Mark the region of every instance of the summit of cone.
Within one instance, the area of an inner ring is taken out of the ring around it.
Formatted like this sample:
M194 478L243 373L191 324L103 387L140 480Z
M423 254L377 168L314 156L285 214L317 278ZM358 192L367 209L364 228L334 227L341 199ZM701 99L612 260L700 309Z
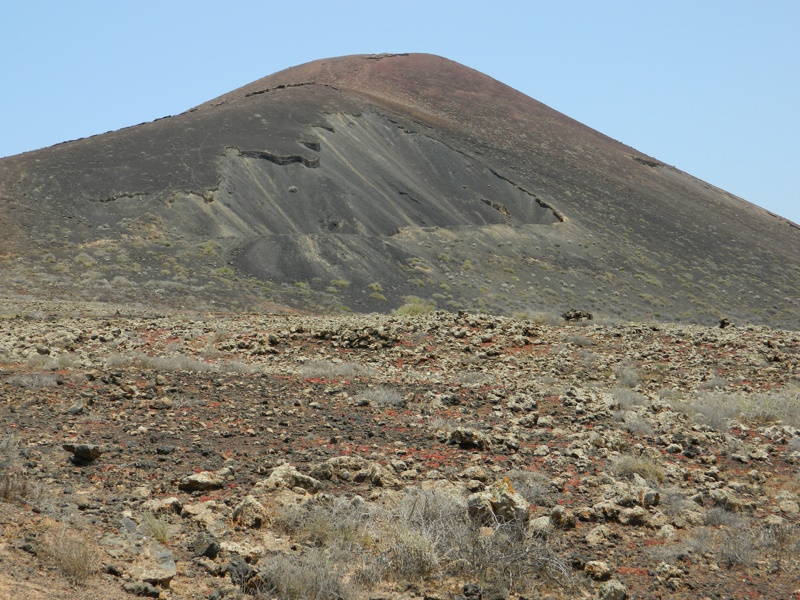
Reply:
M714 322L721 317L795 328L799 323L800 229L794 224L614 140L477 71L440 57L423 54L384 54L323 59L275 73L173 117L0 160L0 248L13 294L216 309L384 312L411 305L416 309L477 310L508 314L559 313L574 307L612 318Z

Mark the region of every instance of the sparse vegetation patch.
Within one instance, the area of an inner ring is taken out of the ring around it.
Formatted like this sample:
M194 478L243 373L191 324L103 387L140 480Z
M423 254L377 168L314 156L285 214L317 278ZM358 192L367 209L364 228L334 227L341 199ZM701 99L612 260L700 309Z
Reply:
M13 571L94 597L114 597L114 593L149 594L194 589L244 598L363 598L410 589L498 598L598 596L603 585L636 596L688 597L698 589L741 597L755 579L771 597L791 597L800 568L796 535L800 514L796 362L800 345L793 333L716 327L546 323L467 312L357 316L136 314L137 307L120 305L97 318L59 314L39 304L0 319L0 423L0 504L11 545L4 556ZM72 560L96 544L96 555ZM703 386L716 378L725 385Z

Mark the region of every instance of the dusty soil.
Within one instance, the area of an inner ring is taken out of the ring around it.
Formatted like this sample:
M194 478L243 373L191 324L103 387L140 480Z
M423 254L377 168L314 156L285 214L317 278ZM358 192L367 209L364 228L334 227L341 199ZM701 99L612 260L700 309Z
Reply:
M6 303L0 321L0 561L0 598L123 598L138 595L167 598L291 597L264 574L273 564L306 565L322 551L341 587L314 592L317 597L408 598L478 598L476 584L485 598L687 598L800 597L798 540L800 431L800 333L758 327L556 324L441 312L411 317L369 315L354 317L81 314L62 305L41 304L35 311ZM511 510L526 539L549 557L552 568L529 568L520 580L507 553L485 569L463 568L431 541L432 567L400 570L391 559L391 518L412 492L423 498L444 498L465 513L452 518L467 525L478 518L480 543L506 532L502 511ZM346 550L303 529L303 510L344 504L372 517L358 522L369 534ZM358 562L371 567L372 580L357 585ZM471 510L489 497L491 513ZM84 571L68 564L70 558L90 567Z

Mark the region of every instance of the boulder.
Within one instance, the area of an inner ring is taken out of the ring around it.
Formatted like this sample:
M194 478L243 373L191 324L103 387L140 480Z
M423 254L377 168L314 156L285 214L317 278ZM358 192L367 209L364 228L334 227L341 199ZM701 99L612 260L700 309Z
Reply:
M155 586L168 587L171 580L173 579L177 572L176 565L170 550L159 544L152 542L143 546L143 551L139 556L131 571L135 579Z
M467 501L468 514L474 520L486 525L508 522L528 522L530 505L521 494L515 491L508 480L504 479L487 490L470 495Z
M584 572L595 581L604 581L610 579L613 571L607 563L603 561L588 561L584 567Z
M227 467L214 472L206 471L194 474L183 478L179 484L179 489L189 492L200 491L206 491L223 488L227 477L233 473L232 469Z
M178 498L173 496L174 497L162 498L156 498L148 500L142 505L142 508L153 513L166 512L172 512L180 514L183 506L182 502Z
M628 525L633 525L633 526L646 524L648 519L648 512L640 506L636 506L634 507L621 510L618 517L619 524Z
M629 596L625 586L617 580L612 579L600 585L597 594L597 600L626 600Z
M181 511L181 517L192 521L201 525L206 529L214 532L215 535L222 535L227 529L227 522L230 514L228 508L225 504L214 501L206 501L185 505Z
M76 444L68 443L62 445L62 448L73 455L72 460L77 463L84 462L90 462L95 460L101 456L104 452L103 448L99 445L82 443Z
M148 583L140 581L131 581L123 584L123 589L130 594L139 597L159 598L160 594L160 589Z
M368 460L355 456L341 456L331 458L322 463L317 464L312 467L310 474L313 477L322 480L330 480L337 479L345 481L352 481L354 473L364 470L368 464Z
M155 399L151 401L149 405L151 409L158 410L165 410L173 408L173 402L167 397L161 397Z
M575 527L576 521L575 515L571 512L565 509L563 506L557 505L551 512L550 517L549 517L554 527L561 529L570 529Z
M575 309L571 309L562 314L562 318L566 321L573 321L592 320L593 316L592 313L585 311Z
M322 486L320 481L310 476L300 473L293 465L285 464L274 468L268 478L257 483L255 489L270 491L286 488L290 489L301 488L309 492L314 493L318 492Z
M354 480L357 482L365 481L374 486L379 487L385 487L399 484L398 481L390 471L377 463L370 463L367 469L355 473Z
M214 536L207 532L199 532L190 544L190 549L194 556L199 557L204 556L212 559L216 558L220 551L220 544Z
M397 486L399 482L392 470L375 462L354 456L341 456L329 459L312 467L310 472L312 476L322 480L336 480L360 483L367 483L373 486L380 487ZM403 471L405 478L410 477L406 473L413 470Z
M476 429L462 427L458 427L449 432L447 439L447 443L453 445L457 445L465 449L473 448L480 449L487 449L491 446L491 442L488 436Z
M554 530L553 524L549 516L543 516L532 520L529 523L529 527L534 534L541 537L548 537Z
M778 505L782 513L789 517L797 517L800 512L800 505L793 500L782 500Z
M247 495L234 509L232 516L234 521L248 528L260 528L265 518L266 512L264 506L257 501L253 496Z
M600 545L609 538L611 531L607 525L599 525L586 534L585 539L590 546L596 546Z
M227 572L230 576L232 583L233 583L241 588L247 585L247 583L256 573L255 569L248 564L239 554L232 554L227 566Z

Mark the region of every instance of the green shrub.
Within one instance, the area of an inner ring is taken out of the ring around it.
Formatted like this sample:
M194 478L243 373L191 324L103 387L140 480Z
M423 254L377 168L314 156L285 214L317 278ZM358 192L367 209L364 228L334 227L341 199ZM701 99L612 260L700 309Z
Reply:
M436 306L431 301L427 301L415 296L405 296L403 299L405 303L395 310L395 314L412 316L426 314L435 310Z
M214 241L209 241L200 245L201 253L206 256L215 257L219 254L217 253L222 250L222 246L218 243Z
M87 267L92 267L97 264L97 260L92 257L85 252L81 252L73 258L74 261L82 266Z

